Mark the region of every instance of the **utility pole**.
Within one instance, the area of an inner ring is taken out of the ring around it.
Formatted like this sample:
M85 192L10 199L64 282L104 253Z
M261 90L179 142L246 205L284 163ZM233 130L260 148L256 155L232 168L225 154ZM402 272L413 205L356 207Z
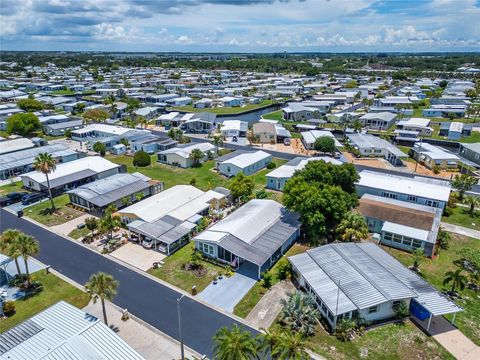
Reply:
M182 295L181 297L177 299L177 306L178 324L179 334L179 338L181 349L181 359L184 360L185 360L184 351L184 347L182 335L181 318L181 312L180 303L182 299L183 299L185 295Z

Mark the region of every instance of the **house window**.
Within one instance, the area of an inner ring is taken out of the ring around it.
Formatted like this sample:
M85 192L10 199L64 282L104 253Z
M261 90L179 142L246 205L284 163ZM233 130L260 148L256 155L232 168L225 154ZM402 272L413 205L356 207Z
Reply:
M407 237L404 237L403 240L403 244L407 246L411 246L412 242L412 239Z
M412 247L416 248L420 248L422 244L422 242L418 240L414 239L412 241Z
M392 305L392 309L396 310L400 305L403 302L400 300L396 300L398 301L393 301Z
M323 303L322 304L322 308L323 312L327 313L328 309L326 305Z
M328 318L332 321L334 320L334 316L333 315L329 310L328 314Z
M383 192L382 191L381 196L393 199L397 199L398 195L393 193L387 192Z
M417 201L417 197L412 195L409 195L408 197L408 201L416 202Z
M393 237L393 241L397 243L401 243L402 241L402 236L400 235L394 234Z
M385 232L384 235L384 240L388 240L391 241L392 239L392 234L387 232Z
M438 207L438 203L437 201L427 200L426 203L427 206L436 207Z
M373 306L368 308L368 312L369 314L376 313L378 310L378 306Z

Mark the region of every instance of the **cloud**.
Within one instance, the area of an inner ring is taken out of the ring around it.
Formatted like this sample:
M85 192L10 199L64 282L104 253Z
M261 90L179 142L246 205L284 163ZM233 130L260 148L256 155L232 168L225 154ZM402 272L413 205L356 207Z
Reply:
M341 1L313 0L171 0L167 1L141 0L0 0L0 21L2 25L0 40L4 49L73 50L89 49L145 51L254 51L263 52L284 50L297 51L452 51L478 50L480 46L479 6L476 0L463 0L460 7L458 0L427 0L423 1L367 0Z

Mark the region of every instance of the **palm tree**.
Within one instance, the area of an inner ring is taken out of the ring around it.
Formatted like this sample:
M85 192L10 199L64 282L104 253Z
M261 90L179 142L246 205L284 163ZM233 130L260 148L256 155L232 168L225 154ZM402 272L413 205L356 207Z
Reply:
M91 236L93 240L94 231L98 226L98 222L97 218L94 217L90 217L85 219L85 225L87 229L91 231Z
M148 120L144 117L142 116L138 116L136 120L139 125L140 123L140 127L142 127L142 126L146 129L148 124Z
M413 265L412 267L415 272L417 272L419 271L419 267L421 263L424 259L425 258L424 249L420 247L421 248L416 248L416 249L412 251L413 261Z
M313 335L315 332L315 325L319 322L320 314L315 304L315 300L311 294L302 293L300 290L288 295L287 299L281 299L282 308L281 315L281 320L293 330L301 333L307 336Z
M14 241L17 248L18 254L23 257L27 279L27 287L30 288L31 284L29 271L28 264L28 258L35 255L39 253L39 242L32 237L25 234L19 234Z
M264 332L259 335L257 340L258 342L258 348L259 352L270 353L275 360L276 357L272 355L273 351L277 347L281 341L282 334L280 330L279 326L273 326L269 329L260 329Z
M249 360L257 358L257 344L251 333L234 323L231 330L226 327L220 328L213 338L214 344L213 350L215 359L224 360Z
M301 333L294 333L290 331L285 331L281 336L278 345L272 349L272 357L281 360L306 360L311 358L307 352L307 344L304 337Z
M21 276L21 270L19 265L18 258L21 255L18 253L18 249L15 242L16 238L22 233L18 230L14 229L6 229L2 234L0 240L0 252L4 253L9 257L13 259L15 263L18 275Z
M454 293L457 287L461 289L462 291L465 287L467 282L467 278L463 274L461 269L456 269L458 270L454 271L451 270L445 273L445 277L443 283L443 285L448 285L446 284L452 283L452 285L451 292Z
M341 241L352 242L359 242L364 239L367 238L369 233L367 224L364 217L360 214L355 212L348 212L338 226L337 229L340 235Z
M469 205L469 210L468 212L470 216L473 216L474 214L475 208L479 206L480 204L480 198L476 196L467 196L464 201L465 201L466 204Z
M113 207L108 207L105 211L103 216L100 220L99 223L99 227L101 231L108 234L109 239L112 239L113 233L114 230L120 226L121 226L121 220L119 216L112 214L117 210Z
M199 166L200 162L200 161L204 156L203 152L199 149L193 149L191 152L189 157L192 159L193 159L193 166L195 167Z
M51 154L45 153L41 153L34 159L33 166L36 171L42 172L46 177L48 190L51 203L51 210L53 211L55 210L55 206L52 195L49 178L48 174L56 170L56 161Z
M112 114L113 118L117 118L116 117L118 111L118 108L116 103L112 102L109 107L109 112Z
M105 300L112 301L116 294L119 284L111 275L101 272L95 273L97 274L92 274L89 280L85 285L87 292L93 300L94 304L99 299L101 300L102 310L105 324L108 325L106 310L105 305Z
M218 156L219 148L223 143L222 139L220 134L214 134L212 142L214 146L215 145L216 149L216 153Z

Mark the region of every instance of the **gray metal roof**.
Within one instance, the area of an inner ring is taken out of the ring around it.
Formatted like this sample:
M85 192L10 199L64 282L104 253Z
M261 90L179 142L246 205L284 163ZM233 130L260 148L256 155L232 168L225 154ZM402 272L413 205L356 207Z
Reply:
M178 240L189 233L196 225L188 221L181 221L169 215L166 215L155 221L150 223L137 220L128 224L129 230L142 234L152 239L156 239L166 244L170 244Z
M36 147L24 150L14 152L2 155L0 155L0 170L5 170L28 165L32 164L36 156L41 153L47 153L51 154L54 158L58 158L75 154L75 151L69 149L66 145L60 144L53 144L51 145L47 145L40 147Z
M151 179L143 180L133 174L123 173L119 173L81 186L67 192L67 193L72 194L84 199L97 206L102 207L125 197L144 190L150 187L149 181Z
M139 360L144 359L109 328L96 318L65 302L61 301L8 331L0 335L0 360L36 360L41 359L45 360L72 359L84 360L97 359L116 359Z
M50 184L51 188L53 188L65 185L75 181L81 180L91 176L93 176L97 174L97 172L93 170L89 169L84 169L77 172L63 176L53 179L50 180ZM43 186L47 186L47 182L45 178L45 181L40 182Z
M387 301L414 298L435 316L463 310L449 300L416 274L405 267L375 244L371 243L344 243L323 246L289 258L292 263L334 314L340 314L355 309L363 309L383 303ZM337 297L339 303L337 311Z

